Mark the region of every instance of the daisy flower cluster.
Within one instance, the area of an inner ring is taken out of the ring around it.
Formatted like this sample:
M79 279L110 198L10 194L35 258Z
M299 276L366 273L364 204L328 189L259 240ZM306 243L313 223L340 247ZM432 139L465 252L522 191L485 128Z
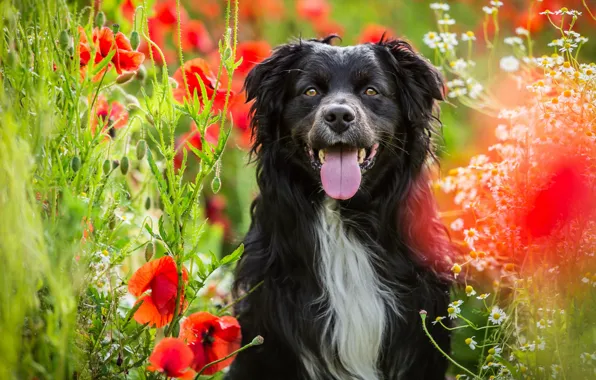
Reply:
M572 22L554 25L560 38L553 40L543 51L554 50L549 54L537 57L528 30L521 28L499 41L484 41L496 56L498 42L504 52L501 58L491 57L499 63L500 77L510 76L514 85L508 92L518 94L524 100L513 106L504 107L497 97L490 93L491 85L481 86L485 81L475 79L474 63L470 60L473 32L464 33L459 41L469 44L468 59L460 58L456 41L443 50L438 44L445 41L441 34L451 33L447 24L438 22L439 32L428 32L423 41L435 51L435 62L447 78L448 96L491 116L494 127L494 141L485 152L471 158L468 165L451 170L436 182L437 189L450 196L451 210L443 212L444 219L461 254L452 267L453 278L465 285L466 309L461 298L452 302L443 316L432 322L448 328L465 331L463 344L480 354L476 375L465 368L458 378L522 379L527 378L593 378L596 366L589 353L596 349L596 341L573 331L594 318L588 310L595 310L594 291L596 283L594 254L596 250L596 187L596 63L581 62L579 51L589 40L572 29L581 13L564 8L551 14L572 18ZM483 8L487 22L496 22L501 2L492 2ZM439 21L444 19L448 9L435 4L432 8ZM473 286L482 287L488 280L493 289L480 295ZM480 324L470 311L483 316Z

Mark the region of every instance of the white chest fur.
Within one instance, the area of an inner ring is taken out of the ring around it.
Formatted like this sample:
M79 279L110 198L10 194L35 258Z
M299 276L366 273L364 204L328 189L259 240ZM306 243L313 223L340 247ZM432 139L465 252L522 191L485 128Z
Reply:
M324 292L322 296L327 301L328 309L322 317L325 321L325 328L321 350L323 354L323 360L329 370L337 380L381 380L378 370L378 360L386 324L386 310L387 306L397 313L397 305L393 302L394 296L379 280L372 263L376 258L374 252L370 252L358 239L347 231L337 210L337 202L329 200L325 202L319 216L317 231L319 244L317 253L319 261L319 273ZM317 368L305 357L305 364L312 377L316 379ZM344 372L341 367L345 368L349 373Z

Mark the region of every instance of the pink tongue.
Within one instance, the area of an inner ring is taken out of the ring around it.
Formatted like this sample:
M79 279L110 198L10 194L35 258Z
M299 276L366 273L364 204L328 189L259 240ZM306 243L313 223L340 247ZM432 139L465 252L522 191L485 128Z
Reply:
M320 171L322 186L327 195L335 199L345 200L354 196L358 190L361 182L361 173L358 161L357 149L345 147L328 148L325 153L325 161Z

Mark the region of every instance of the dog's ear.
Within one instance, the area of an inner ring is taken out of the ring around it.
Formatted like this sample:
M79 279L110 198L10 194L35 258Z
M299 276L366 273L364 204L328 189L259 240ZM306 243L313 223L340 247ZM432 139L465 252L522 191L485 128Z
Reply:
M248 74L244 84L247 102L254 101L251 107L251 124L253 139L252 153L258 153L260 147L269 142L278 140L280 136L279 124L282 112L289 80L293 74L291 69L296 63L304 47L301 42L282 45L274 49L271 56L254 67Z
M414 51L410 44L402 40L393 39L387 40L382 40L377 44L385 51L385 55L396 79L399 96L402 100L406 109L408 120L413 121L423 119L427 119L431 116L436 101L444 100L444 86L442 76L436 68L429 62Z

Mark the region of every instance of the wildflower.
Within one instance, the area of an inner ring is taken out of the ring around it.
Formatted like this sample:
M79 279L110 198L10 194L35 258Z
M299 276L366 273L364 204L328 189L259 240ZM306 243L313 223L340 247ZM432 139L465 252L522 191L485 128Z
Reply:
M581 12L574 10L569 10L568 8L564 7L554 12L555 15L569 15L577 17L578 16L582 15L582 12Z
M435 321L430 322L434 325L435 325L440 322L447 317L444 316L440 316L435 318Z
M498 8L502 6L503 6L503 2L501 1L490 1L490 5L492 5L494 7Z
M182 47L184 51L191 50L197 50L204 53L207 53L213 50L214 45L208 31L203 22L195 20L190 20L184 24L181 32L182 34Z
M296 3L296 11L298 16L303 19L315 22L317 22L328 17L331 11L331 7L327 0L298 0Z
M202 150L202 138L195 123L193 121L189 132L183 134L176 140L176 154L174 158L174 165L176 169L180 169L183 159L183 150L188 150L190 145L198 150ZM213 145L217 145L219 134L219 129L216 124L208 127L205 132L205 141Z
M450 14L445 14L442 19L438 20L438 24L441 25L453 25L457 22L448 15Z
M91 129L94 134L97 126L102 126L102 132L106 132L111 138L115 137L115 130L125 127L127 125L129 117L127 110L122 104L116 101L108 102L105 96L100 94L98 97L94 106L94 112L95 116L91 121Z
M455 219L450 225L450 228L454 231L459 231L463 228L464 224L464 223L463 219L459 218Z
M523 47L523 40L519 37L508 37L504 39L504 43L511 46L518 45L522 47Z
M176 338L164 338L156 345L149 359L150 364L148 368L151 371L163 372L167 377L180 378L193 378L193 372L187 368L189 368L193 359L193 353L189 347L181 340Z
M176 26L178 21L176 1L174 0L167 0L158 3L154 6L155 14L155 18L158 22L161 28L172 29ZM180 20L182 25L184 25L189 21L189 17L187 13L184 8L180 8Z
M423 42L432 49L438 48L438 44L441 40L440 36L435 32L429 32L425 34L423 38Z
M500 67L503 71L510 72L514 72L519 70L520 64L519 60L516 58L512 56L505 56L507 57L503 57L500 61Z
M473 296L477 293L471 285L467 285L465 289L466 295L469 296Z
M478 343L474 340L475 336L471 336L473 337L467 338L465 339L465 343L473 350L475 350L477 344Z
M536 327L540 329L542 329L546 328L546 321L545 323L544 319L539 320L536 324Z
M460 306L464 303L460 299L449 304L447 309L448 315L450 319L453 319L457 318L457 313L458 315L461 311Z
M527 36L529 35L529 31L526 29L521 27L517 27L515 30L515 33L518 35L522 35Z
M468 246L473 249L474 244L479 238L477 230L474 228L469 228L471 229L466 229L463 231L464 235L464 239Z
M482 9L484 13L490 15L498 11L498 9L494 7L492 7L484 6Z
M459 264L454 264L452 267L452 272L454 273L454 277L457 277L459 273L460 273L462 268L461 267Z
M93 35L93 41L96 47L96 63L108 56L113 50L117 50L110 61L115 67L118 74L122 74L123 71L137 71L145 58L145 54L133 50L129 40L123 33L119 32L115 34L109 27L102 27L101 29L95 28Z
M473 31L467 31L466 33L462 33L461 36L461 40L464 41L475 41L476 39L476 37Z
M488 298L490 295L490 293L484 293L482 294L477 297L476 298L480 300L484 300Z
M226 91L218 88L217 80L206 61L200 58L196 58L185 62L184 66L180 68L175 72L173 78L179 86L173 90L174 98L181 103L185 100L191 100L195 92L204 105L205 100L202 99L200 80L205 85L207 96L211 99L214 92L216 93L215 97L214 106L215 110L223 108L225 99ZM188 89L185 88L183 76L185 76Z
M450 7L448 4L442 3L431 3L430 6L430 8L434 10L438 10L449 11Z
M501 325L504 320L506 319L506 315L504 311L497 306L493 306L493 307L488 318L490 322L496 325Z
M367 24L362 31L357 40L361 43L376 43L380 41L383 36L388 37L396 34L390 30L386 27L381 25L375 24Z
M143 302L134 315L134 319L141 324L149 323L149 324L159 328L164 326L172 320L176 303L178 284L178 276L176 264L171 256L165 256L157 260L150 261L137 270L130 279L128 285L128 289L130 293L138 298L137 303ZM183 267L183 281L186 282L189 276L186 271ZM180 305L184 305L184 294L179 299ZM150 289L151 293L145 293Z
M181 324L180 337L185 340L194 354L194 359L190 366L196 371L200 371L203 367L212 362L223 358L240 348L241 342L241 333L240 326L235 318L228 316L218 317L206 312L197 312L187 317ZM211 375L230 365L234 357L232 357L209 367L202 373L206 375Z
M269 56L271 52L271 46L265 41L245 41L237 44L237 55L236 59L242 57L243 61L242 62L235 72L244 76L257 64Z

